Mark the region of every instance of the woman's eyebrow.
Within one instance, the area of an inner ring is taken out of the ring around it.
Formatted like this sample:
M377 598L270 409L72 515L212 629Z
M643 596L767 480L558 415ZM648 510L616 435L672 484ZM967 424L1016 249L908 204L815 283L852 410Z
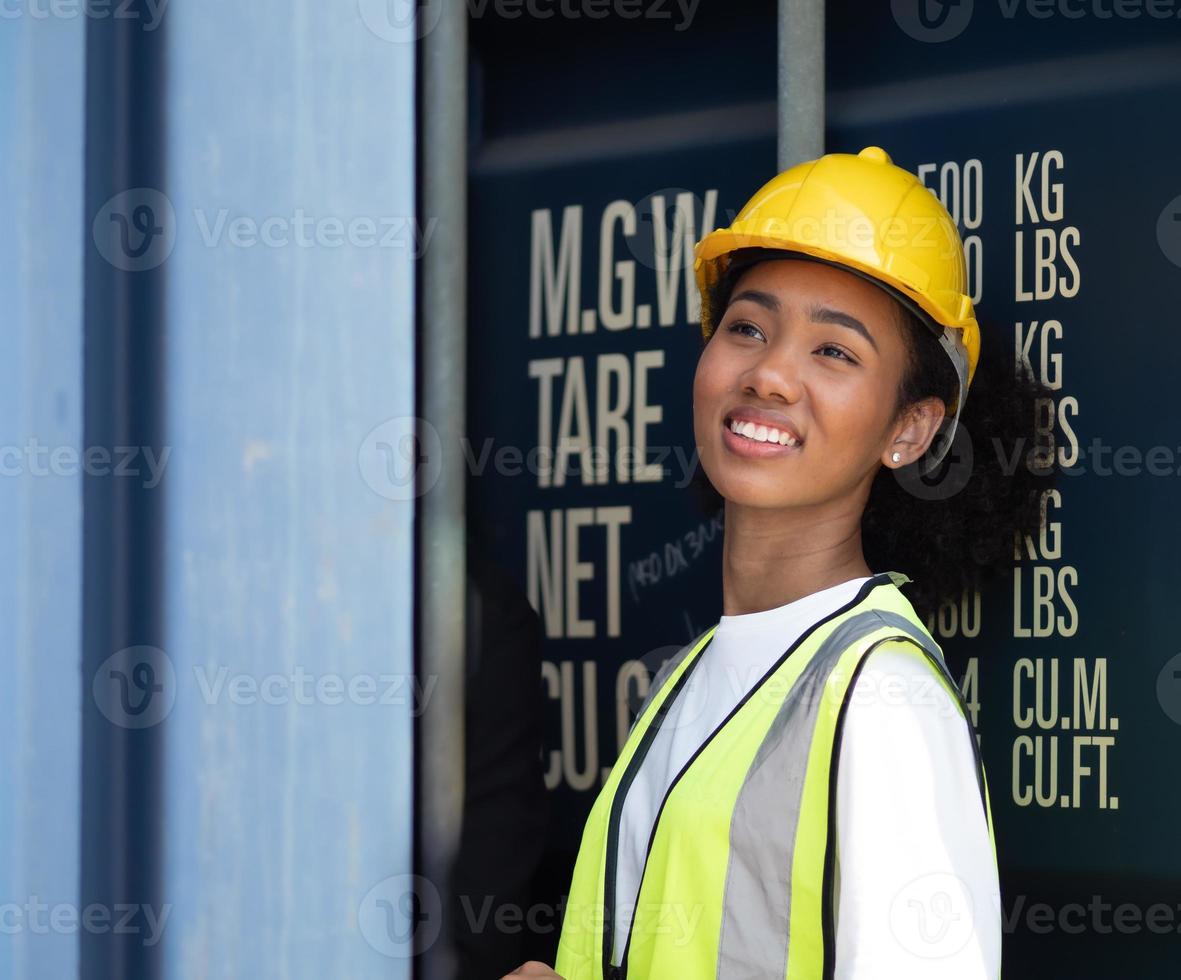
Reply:
M843 311L821 306L811 306L808 311L810 320L815 323L826 323L844 326L857 332L873 347L874 351L880 354L878 346L866 326L857 318ZM754 302L775 313L781 312L780 300L774 294L754 289L747 289L732 297L731 303L746 300Z
M772 312L779 313L781 308L778 298L772 294L754 289L747 289L731 298L731 302L737 302L743 300L749 300L757 303Z
M866 327L859 319L842 311L820 306L813 306L809 308L809 316L812 322L833 324L847 327L857 332L866 339L876 352L880 353L876 343Z

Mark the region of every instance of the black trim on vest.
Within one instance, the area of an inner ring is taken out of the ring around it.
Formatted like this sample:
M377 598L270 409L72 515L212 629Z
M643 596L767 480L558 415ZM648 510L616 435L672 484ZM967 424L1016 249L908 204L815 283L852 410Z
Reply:
M976 777L985 814L986 825L990 824L984 782L982 757L963 697L958 684L946 666L936 661L928 650L912 636L905 633L881 638L873 643L861 658L853 672L836 718L830 769L828 815L822 892L823 980L833 980L835 968L835 932L834 915L836 815L838 772L845 717L850 698L860 673L873 651L882 643L892 640L905 640L919 648L933 665L949 680L968 730L976 768Z
M617 865L618 838L622 812L627 793L675 697L687 680L712 640L712 635L679 677L667 696L658 708L621 777L612 801L606 844L604 894L603 976L612 980L623 980L626 968L626 952L618 969L610 963L614 934L614 922L616 894L615 881Z
M615 881L619 826L626 793L655 735L655 731L680 689L681 684L705 653L704 647L678 680L677 686L662 703L660 713L645 732L644 739L638 747L621 779L614 796L607 837L606 874L604 884L605 911L603 976L612 980L626 980L632 928L628 929L620 965L616 967L610 963L614 929L612 923L615 899ZM637 903L661 817L669 797L689 768L714 738L783 664L794 651L818 628L833 619L846 613L864 601L875 588L884 585L893 585L893 581L887 573L878 573L863 584L854 598L807 628L764 674L699 746L670 783L654 818L637 887ZM705 646L712 642L712 635Z

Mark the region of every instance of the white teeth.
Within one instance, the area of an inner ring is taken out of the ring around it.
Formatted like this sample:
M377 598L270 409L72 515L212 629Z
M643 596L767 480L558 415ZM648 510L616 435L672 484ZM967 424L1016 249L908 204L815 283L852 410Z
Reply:
M797 446L801 444L787 432L748 421L731 420L729 427L735 433L758 442L776 442L784 446Z

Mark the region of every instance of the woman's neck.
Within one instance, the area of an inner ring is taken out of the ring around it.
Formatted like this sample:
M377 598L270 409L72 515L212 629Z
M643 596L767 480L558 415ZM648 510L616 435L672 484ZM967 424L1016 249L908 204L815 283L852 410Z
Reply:
M723 551L723 615L739 615L774 608L846 581L873 574L863 556L860 529L861 508L855 505L846 511L829 511L819 515L813 508L778 511L735 505L727 501L725 507Z

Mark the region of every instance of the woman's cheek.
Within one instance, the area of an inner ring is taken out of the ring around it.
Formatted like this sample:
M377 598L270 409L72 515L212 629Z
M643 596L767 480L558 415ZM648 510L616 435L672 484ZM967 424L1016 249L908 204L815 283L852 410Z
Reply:
M710 376L706 359L708 354L704 353L694 378L693 393L693 421L695 442L702 452L706 452L709 446L707 419L711 416Z

